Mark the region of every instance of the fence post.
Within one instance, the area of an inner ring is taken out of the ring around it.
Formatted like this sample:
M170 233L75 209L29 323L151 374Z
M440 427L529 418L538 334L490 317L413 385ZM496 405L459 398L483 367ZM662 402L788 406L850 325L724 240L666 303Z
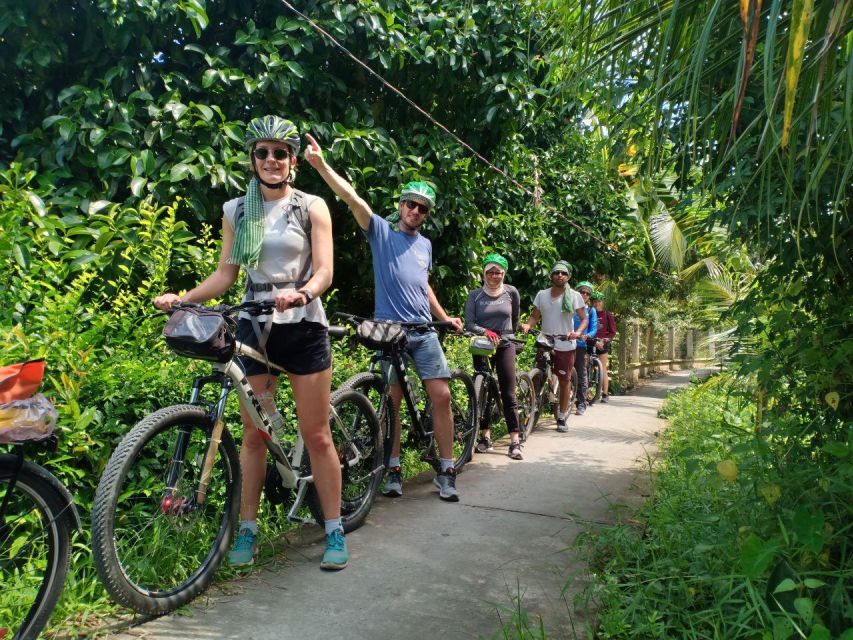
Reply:
M709 328L708 333L708 351L710 359L715 359L716 355L716 347L715 343L712 338L714 334L714 330Z
M620 337L618 343L618 374L620 379L625 381L626 387L630 385L627 374L628 358L628 342L630 338L628 331L630 327L623 324L623 326L619 328Z
M691 327L687 329L686 344L686 358L690 363L689 367L693 367L694 352L694 331Z
M675 327L671 324L668 328L668 333L667 358L669 361L669 370L671 371L676 368L675 359Z
M632 385L636 385L638 381L639 371L638 366L640 362L640 344L641 340L640 333L640 326L638 321L633 322L631 327L633 336L632 335L631 352L631 361L634 366L632 369L630 374Z

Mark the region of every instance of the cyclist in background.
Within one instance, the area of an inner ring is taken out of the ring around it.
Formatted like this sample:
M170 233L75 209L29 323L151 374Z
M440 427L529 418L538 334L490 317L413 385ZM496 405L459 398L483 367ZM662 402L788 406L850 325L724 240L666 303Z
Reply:
M584 415L586 408L586 402L589 382L587 368L587 342L597 336L597 315L595 309L591 306L590 302L593 291L593 286L588 280L578 283L577 289L583 300L588 322L586 329L581 329L581 316L576 313L573 320L575 329L581 335L577 341L577 350L574 366L578 376L578 391L576 399L576 415Z
M429 283L429 274L432 267L432 244L419 232L435 203L435 190L424 182L410 182L403 186L397 211L387 220L373 213L369 204L357 194L351 184L333 170L324 159L320 146L312 136L306 135L310 145L306 150L306 159L330 187L349 207L357 223L368 239L372 251L375 292L375 319L396 322L428 323L434 315L439 321L451 322L458 332L462 330L462 319L449 316L442 307ZM407 330L407 350L432 402L434 432L439 451L441 470L434 480L442 500L455 502L459 500L453 463L453 423L449 382L451 375L436 330ZM387 478L382 490L384 495L394 497L402 496L402 477L400 465L400 407L402 399L402 388L392 369L389 378L396 425Z
M608 363L612 342L616 335L617 331L617 327L614 314L604 309L605 301L605 295L602 291L597 291L592 294L593 303L598 319L598 331L596 337L596 347L598 351L598 356L601 362L602 378L602 390L601 403L608 403L609 382Z
M483 259L483 286L469 293L465 306L465 327L467 331L488 337L497 347L496 352L491 356L497 375L505 419L511 440L507 456L518 461L522 459L519 422L516 393L516 349L513 343L499 345L501 337L514 338L514 330L518 323L520 311L520 295L516 288L504 282L508 261L498 253L491 253ZM491 450L493 446L489 429L484 429L475 450L481 453ZM485 356L473 356L475 368L485 368Z
M520 325L522 332L526 333L542 319L542 332L547 334L567 336L567 339L555 339L553 352L554 370L559 382L559 406L557 420L557 431L564 432L569 431L566 422L569 409L571 373L574 364L576 347L575 340L587 326L587 321L584 302L580 294L568 285L572 269L568 262L559 259L551 269L551 287L538 292L534 300L534 307L527 322ZM573 317L577 313L582 320L578 329L573 328Z
M333 273L333 247L331 219L327 205L321 198L298 191L292 185L301 140L293 122L277 116L266 116L250 121L245 135L253 174L245 196L225 202L223 209L221 257L215 271L193 289L181 295L167 293L154 299L154 306L165 311L177 302L202 303L226 293L237 279L241 265L248 272L245 299L275 300L275 310L271 318L239 317L236 339L258 350L287 373L295 401L299 428L307 449L325 520L326 549L320 566L325 569L344 569L349 559L340 516L341 472L329 425L331 374L331 355L327 319L319 296L331 285ZM245 410L241 407L244 429L240 458L242 481L239 532L227 559L231 565L252 565L257 547L257 516L266 473L266 445ZM278 373L247 357L242 363L251 388L262 402L274 403Z

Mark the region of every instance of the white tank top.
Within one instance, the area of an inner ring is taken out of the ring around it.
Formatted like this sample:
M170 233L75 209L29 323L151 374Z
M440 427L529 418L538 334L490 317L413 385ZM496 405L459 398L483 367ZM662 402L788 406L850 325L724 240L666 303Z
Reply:
M246 269L253 283L273 283L286 282L291 283L269 291L246 292L242 300L259 300L274 299L276 290L296 287L298 281L307 282L313 273L311 262L312 258L310 239L303 229L295 212L290 213L289 205L293 191L290 195L274 201L264 201L264 233L258 265L255 269ZM283 312L273 311L273 322L277 324L296 323L305 320L329 326L319 295L307 306L290 308ZM233 199L223 204L223 213L232 230L236 229L235 216L239 199ZM319 197L305 194L307 207ZM264 322L267 316L258 316L259 322ZM241 313L241 318L250 316Z

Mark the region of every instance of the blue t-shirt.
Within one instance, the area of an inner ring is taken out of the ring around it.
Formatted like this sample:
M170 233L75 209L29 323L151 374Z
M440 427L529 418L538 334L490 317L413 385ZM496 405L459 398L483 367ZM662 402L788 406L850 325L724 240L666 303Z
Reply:
M430 241L418 233L412 235L396 230L382 217L372 214L369 226L365 233L371 246L375 289L375 319L409 322L428 322L432 319L428 296L428 279L432 264L432 250Z
M586 307L586 311L588 320L588 325L582 334L587 338L595 338L597 334L598 323L597 320L597 313L594 307ZM577 330L581 323L579 316L576 313L573 317L573 325L575 330ZM576 341L579 348L586 348L587 344L585 339L580 339Z

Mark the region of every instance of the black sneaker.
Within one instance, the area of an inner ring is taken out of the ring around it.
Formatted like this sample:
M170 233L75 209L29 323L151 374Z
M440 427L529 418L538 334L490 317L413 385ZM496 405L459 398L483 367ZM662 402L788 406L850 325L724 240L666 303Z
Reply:
M521 451L522 446L519 442L515 442L510 444L508 453L508 457L514 460L522 460L523 458Z
M446 471L437 473L433 483L440 489L440 498L445 501L454 502L459 502L458 493L456 489L456 470L452 467Z
M560 432L566 432L569 430L568 429L565 418L557 418L556 424L557 426L557 431Z
M479 440L475 450L479 453L484 453L493 450L493 442L489 437L483 436Z
M608 403L609 401L609 399L607 395L602 395L601 399L601 403Z

